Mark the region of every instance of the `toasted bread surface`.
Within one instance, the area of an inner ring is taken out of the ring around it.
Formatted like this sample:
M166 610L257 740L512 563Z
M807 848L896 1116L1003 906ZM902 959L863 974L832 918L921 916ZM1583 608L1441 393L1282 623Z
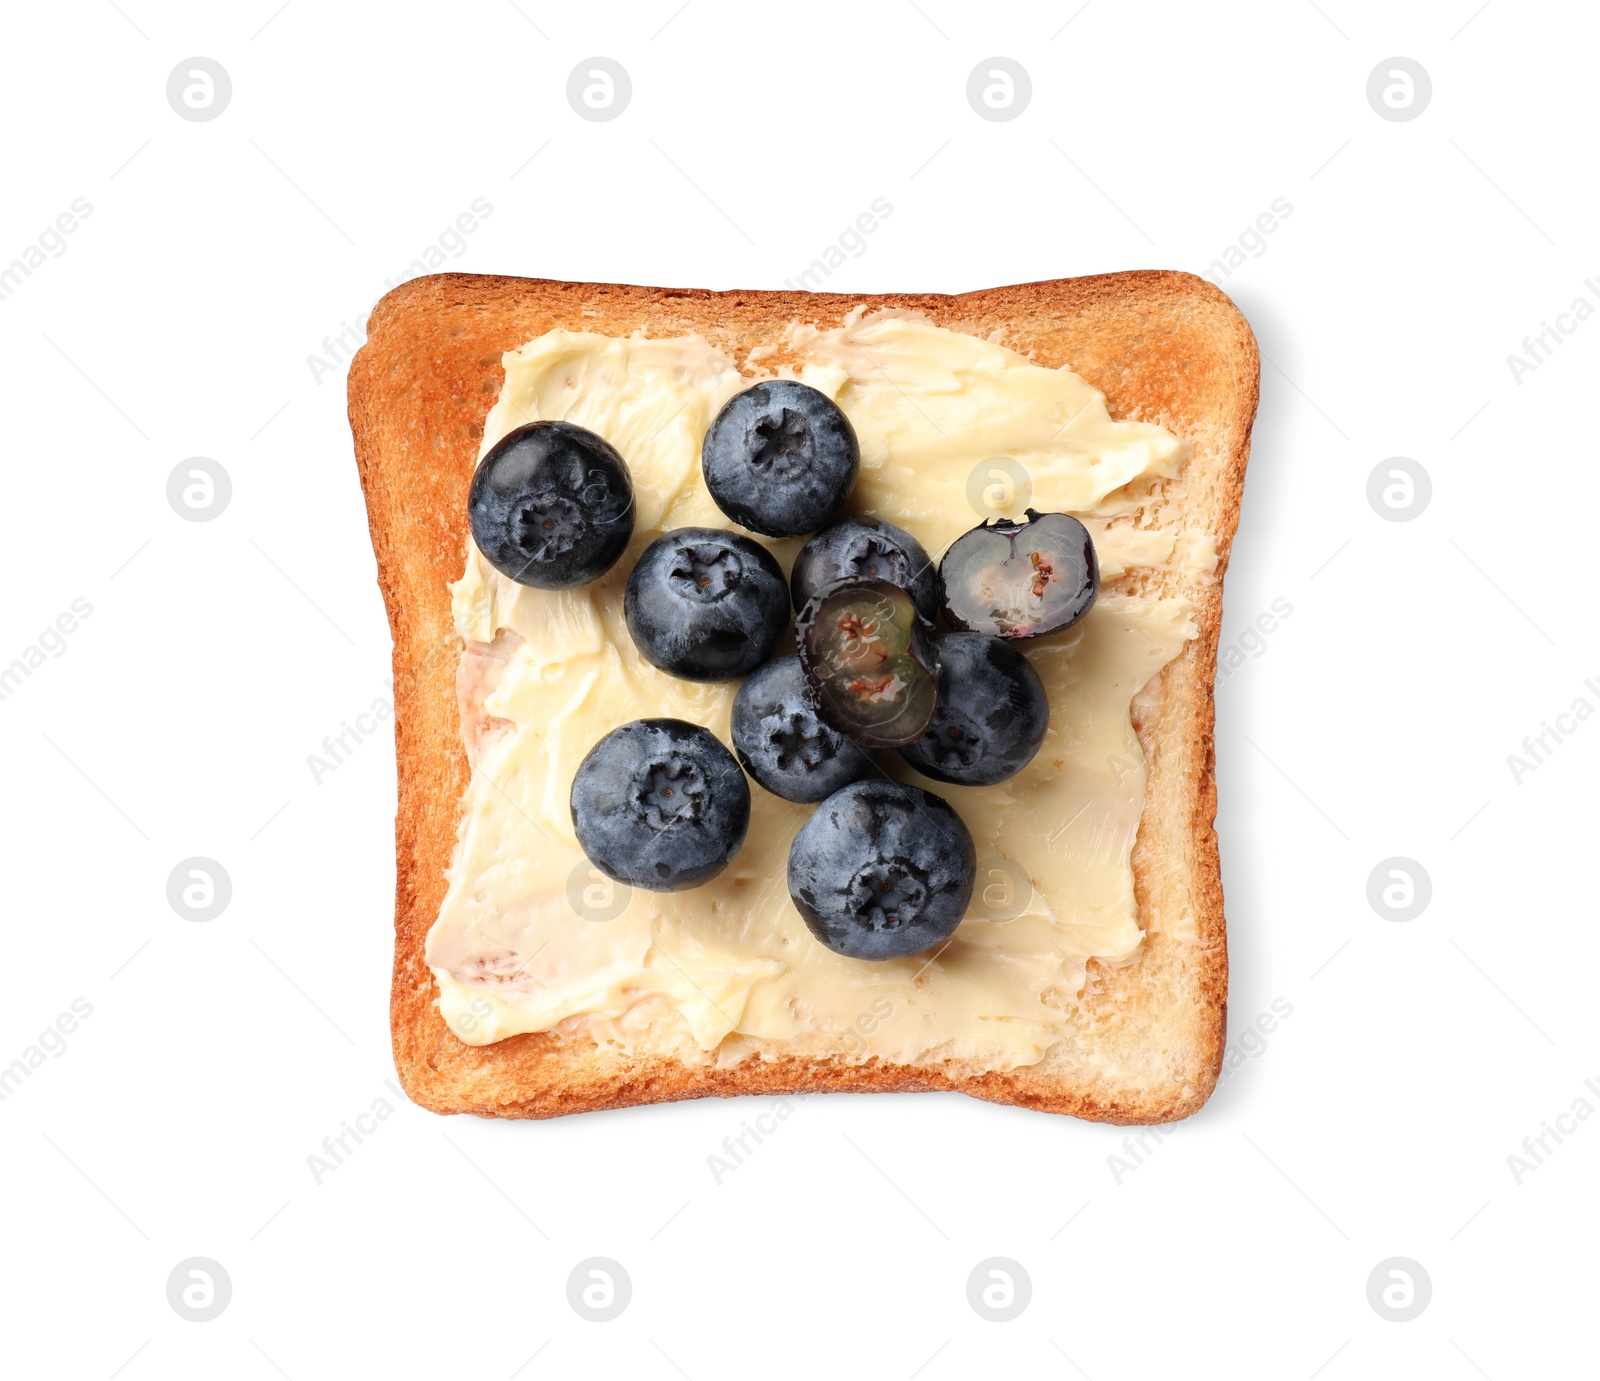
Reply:
M1214 816L1213 695L1224 574L1235 531L1258 392L1259 356L1247 322L1219 289L1191 274L1151 271L1042 282L955 295L682 290L451 274L412 279L379 301L349 375L349 412L380 581L393 637L397 778L395 943L391 1024L397 1071L409 1097L435 1112L530 1118L698 1096L824 1091L954 1090L989 1100L1117 1123L1167 1122L1195 1112L1216 1085L1224 1047L1227 974L1225 927ZM770 1048L733 1066L689 1065L667 1052L624 1053L553 1033L517 1035L484 1047L463 1043L444 1024L423 946L444 898L469 770L460 732L455 674L463 646L453 623L449 584L460 576L467 539L467 493L486 419L503 382L501 355L554 328L661 337L698 333L744 368L748 352L794 321L830 328L859 306L918 310L940 325L995 339L1044 366L1068 366L1105 393L1112 415L1162 423L1192 447L1180 476L1155 485L1137 521L1216 541L1215 573L1179 553L1166 566L1133 568L1107 589L1190 601L1200 633L1134 703L1134 722L1148 763L1148 790L1132 861L1144 944L1133 963L1090 967L1091 980L1067 1035L1038 1064L1007 1070L805 1057Z

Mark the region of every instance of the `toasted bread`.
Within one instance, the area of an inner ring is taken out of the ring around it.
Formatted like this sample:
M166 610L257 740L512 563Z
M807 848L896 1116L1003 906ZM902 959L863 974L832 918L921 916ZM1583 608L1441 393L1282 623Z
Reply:
M349 378L349 411L383 595L392 631L398 781L396 911L391 1023L397 1070L409 1097L435 1112L528 1118L702 1096L824 1091L943 1090L1111 1123L1157 1123L1187 1116L1203 1104L1217 1081L1224 1047L1227 961L1215 818L1212 699L1224 573L1236 526L1260 376L1257 348L1246 322L1220 289L1187 273L1147 271L1035 283L956 295L700 291L449 274L410 280L377 303ZM618 335L701 335L744 368L749 349L793 321L831 326L859 306L912 309L948 327L995 339L1046 366L1067 366L1105 393L1112 415L1162 423L1190 446L1181 474L1154 487L1140 522L1216 539L1215 573L1183 560L1127 570L1108 590L1183 597L1193 605L1199 634L1136 700L1133 720L1149 766L1146 798L1132 858L1143 943L1135 963L1090 969L1091 979L1068 1034L1036 1064L1002 1070L837 1060L772 1051L729 1067L687 1064L666 1051L624 1053L552 1032L516 1035L486 1046L463 1043L443 1022L423 946L444 898L469 770L458 719L456 672L463 645L452 621L450 583L460 577L467 538L467 494L488 412L501 389L501 355L556 327Z

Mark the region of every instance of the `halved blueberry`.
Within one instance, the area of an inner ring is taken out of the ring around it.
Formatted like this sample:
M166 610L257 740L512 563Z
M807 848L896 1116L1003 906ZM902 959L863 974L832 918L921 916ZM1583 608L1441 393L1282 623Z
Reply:
M819 802L838 789L873 772L874 764L868 751L819 718L797 656L787 654L759 668L744 681L735 697L731 720L731 736L736 755L747 772L764 788L785 800L806 803Z
M925 735L899 751L914 769L936 780L959 785L992 785L1015 775L1034 758L1048 729L1049 705L1042 681L1025 656L1009 643L987 635L957 632L935 638L940 667L937 705Z
M788 858L787 879L791 898L814 936L829 949L851 958L878 960L914 955L944 942L964 918L974 887L975 847L967 827L944 799L916 787L877 778L854 783L828 797L796 834Z
M609 877L651 891L672 892L700 885L722 871L742 845L749 823L750 797L747 781L731 753L706 729L678 719L659 718L628 722L603 737L582 761L571 786L570 807L578 842L591 862Z
M1088 612L1098 593L1099 573L1092 539L1080 520L1063 513L1041 514L1029 508L1024 521L1005 519L990 521L960 536L940 561L945 616L952 628L1011 639L1038 636L1066 629Z
M627 547L634 525L633 487L627 465L612 446L592 431L564 421L535 421L506 434L480 461L470 485L468 507L472 537L485 558L498 570L518 583L544 589L565 589L588 583L607 572Z
M732 397L709 427L702 446L702 469L709 492L722 511L742 526L769 537L793 536L813 531L830 520L851 494L859 468L859 445L850 422L834 402L818 390L793 380L766 380Z
M796 641L800 660L820 717L861 744L871 747L897 747L914 741L925 732L934 710L939 666L927 626L905 590L884 580L842 581L817 591L796 621Z
M625 622L642 656L654 666L685 679L705 681L731 680L748 674L771 655L788 626L789 600L782 569L767 550L749 538L722 529L685 528L667 532L645 548L628 579L624 599Z
M866 516L848 516L835 521L813 535L797 555L790 572L791 596L797 613L821 587L843 580L883 579L908 591L922 617L931 622L939 611L940 598L937 569L921 544L907 531L885 520Z

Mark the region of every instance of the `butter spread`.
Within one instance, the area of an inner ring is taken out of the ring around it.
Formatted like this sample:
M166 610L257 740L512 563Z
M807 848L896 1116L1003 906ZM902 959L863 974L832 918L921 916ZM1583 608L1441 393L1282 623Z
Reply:
M621 613L626 577L639 550L665 528L728 524L700 479L699 443L722 403L752 381L704 338L617 338L557 329L504 356L505 384L486 422L482 451L530 419L567 419L598 432L624 455L636 484L637 526L630 552L599 582L556 593L515 585L468 548L464 576L452 587L455 622L467 645L459 682L471 777L446 897L426 943L445 1021L469 1044L551 1029L631 1050L645 1043L692 1061L732 1063L781 1051L911 1063L957 1060L1003 1069L1036 1062L1069 1031L1089 961L1131 962L1141 942L1130 857L1144 802L1146 771L1129 710L1134 697L1197 633L1187 601L1104 594L1076 628L1025 645L1051 699L1049 735L1029 768L1002 785L971 789L923 782L891 753L880 755L887 773L934 789L955 807L974 835L980 872L969 917L937 956L869 963L836 955L813 940L786 893L787 847L809 810L753 787L748 839L727 871L703 887L669 896L616 887L590 867L574 838L567 798L576 767L600 736L629 719L670 715L706 726L727 744L734 686L687 683L651 667L636 654ZM794 325L751 354L830 394L850 418L862 445L862 470L850 507L908 528L935 556L982 517L968 498L973 474L1025 475L1033 508L1076 512L1090 525L1106 577L1171 559L1181 540L1200 553L1187 564L1199 576L1210 539L1129 525L1126 485L1143 477L1176 475L1186 448L1159 425L1110 418L1103 395L1067 369L1042 368L1001 344L938 327L914 313L856 311L834 329ZM787 570L802 540L765 542Z

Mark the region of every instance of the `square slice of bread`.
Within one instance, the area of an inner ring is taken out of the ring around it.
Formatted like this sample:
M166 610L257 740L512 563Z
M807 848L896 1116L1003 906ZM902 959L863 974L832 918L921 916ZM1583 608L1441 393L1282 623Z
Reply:
M377 303L349 377L349 412L380 582L392 631L398 792L396 913L391 1025L398 1074L410 1098L436 1112L530 1118L700 1096L825 1091L953 1090L986 1099L1115 1123L1155 1123L1188 1116L1215 1087L1224 1049L1227 973L1224 914L1214 822L1213 693L1224 572L1236 527L1259 382L1259 356L1249 325L1221 290L1188 273L1147 271L1034 283L955 295L704 291L448 274L410 280ZM1004 1070L820 1058L777 1052L730 1067L686 1064L669 1052L621 1052L551 1033L517 1035L483 1047L463 1043L444 1024L423 946L444 898L469 772L459 723L456 675L463 644L453 624L450 584L461 576L467 539L467 494L489 410L502 388L502 355L555 328L658 338L698 333L744 368L749 350L795 321L831 328L857 307L914 309L940 325L996 340L1047 367L1067 366L1105 393L1112 415L1162 423L1190 445L1179 476L1155 484L1138 521L1215 542L1216 567L1177 555L1164 566L1135 568L1107 583L1107 590L1187 599L1200 632L1134 703L1134 721L1149 767L1146 799L1132 858L1143 946L1131 964L1090 967L1090 981L1066 1035L1037 1064Z

